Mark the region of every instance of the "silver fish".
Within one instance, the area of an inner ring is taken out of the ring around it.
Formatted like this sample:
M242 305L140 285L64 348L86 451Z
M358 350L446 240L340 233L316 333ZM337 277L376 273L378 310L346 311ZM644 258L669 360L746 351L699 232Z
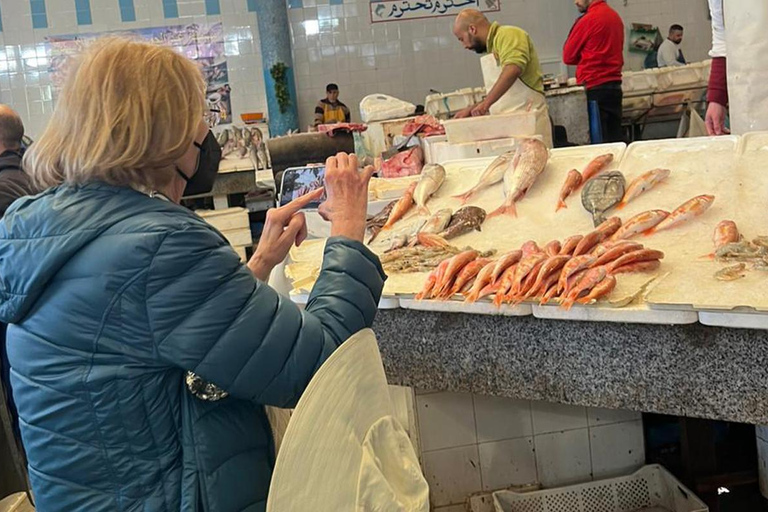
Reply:
M445 208L434 213L421 228L420 232L437 234L442 231L447 227L451 220L452 212L449 208Z
M494 159L488 167L483 172L476 185L466 192L462 194L453 197L461 200L462 204L466 203L471 197L482 190L502 181L507 170L512 164L515 154L516 153L511 151L503 154Z
M428 164L423 168L420 179L414 192L414 199L419 209L419 214L430 214L429 210L426 208L426 204L430 197L441 187L445 180L446 173L444 167L438 164Z

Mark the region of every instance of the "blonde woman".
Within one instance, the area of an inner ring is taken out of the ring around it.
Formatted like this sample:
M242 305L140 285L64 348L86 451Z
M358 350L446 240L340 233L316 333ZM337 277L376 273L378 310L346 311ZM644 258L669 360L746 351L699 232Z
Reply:
M320 209L332 226L320 276L304 312L264 284L272 268L307 235L301 205L319 199L317 193L270 212L255 256L244 266L221 235L178 203L184 192L199 193L210 190L217 172L219 149L204 122L204 83L196 65L169 49L114 38L92 46L68 77L48 128L24 158L27 171L46 192L15 202L0 225L0 321L9 323L8 346L13 393L17 402L33 492L40 511L263 511L274 460L273 442L263 406L293 407L318 366L351 334L372 324L385 276L377 258L362 245L370 168L358 173L356 158L341 154L327 162L327 200Z

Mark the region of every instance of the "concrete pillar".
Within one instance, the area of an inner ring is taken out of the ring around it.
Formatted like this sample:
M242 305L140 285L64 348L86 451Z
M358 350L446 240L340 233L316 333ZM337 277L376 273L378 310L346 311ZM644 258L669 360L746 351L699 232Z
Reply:
M256 12L258 19L258 28L263 65L263 72L266 88L270 137L285 135L288 130L295 130L299 128L298 120L297 99L292 58L290 31L286 0L256 0ZM275 91L275 81L270 74L270 70L275 63L284 63L288 68L287 73L288 89L290 96L290 104L285 112L281 114Z

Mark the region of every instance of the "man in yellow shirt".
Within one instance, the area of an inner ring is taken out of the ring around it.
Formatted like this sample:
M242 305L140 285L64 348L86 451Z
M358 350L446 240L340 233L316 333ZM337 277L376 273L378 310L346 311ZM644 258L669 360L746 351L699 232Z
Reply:
M523 29L512 26L501 26L497 22L491 23L482 12L472 9L465 9L459 13L454 24L453 33L466 49L474 51L479 54L488 54L481 59L481 63L487 94L484 100L457 113L456 118L523 111L529 110L535 113L537 121L536 130L550 147L552 138L551 129L543 85L543 77L538 56L530 36Z

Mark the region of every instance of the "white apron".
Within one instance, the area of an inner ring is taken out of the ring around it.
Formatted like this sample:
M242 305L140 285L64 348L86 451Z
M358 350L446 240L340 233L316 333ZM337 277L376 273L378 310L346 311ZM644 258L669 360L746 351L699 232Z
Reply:
M768 89L765 85L768 81L768 40L765 36L765 28L768 24L768 0L724 0L723 9L724 13L729 101L729 110L732 133L742 135L749 132L768 130Z
M536 119L536 134L543 136L543 142L551 149L553 145L551 124L545 96L524 84L519 78L502 97L494 104L489 109L490 114L495 115L529 110L535 113ZM497 63L495 57L491 54L481 57L481 66L486 89L489 93L500 76L502 68Z

